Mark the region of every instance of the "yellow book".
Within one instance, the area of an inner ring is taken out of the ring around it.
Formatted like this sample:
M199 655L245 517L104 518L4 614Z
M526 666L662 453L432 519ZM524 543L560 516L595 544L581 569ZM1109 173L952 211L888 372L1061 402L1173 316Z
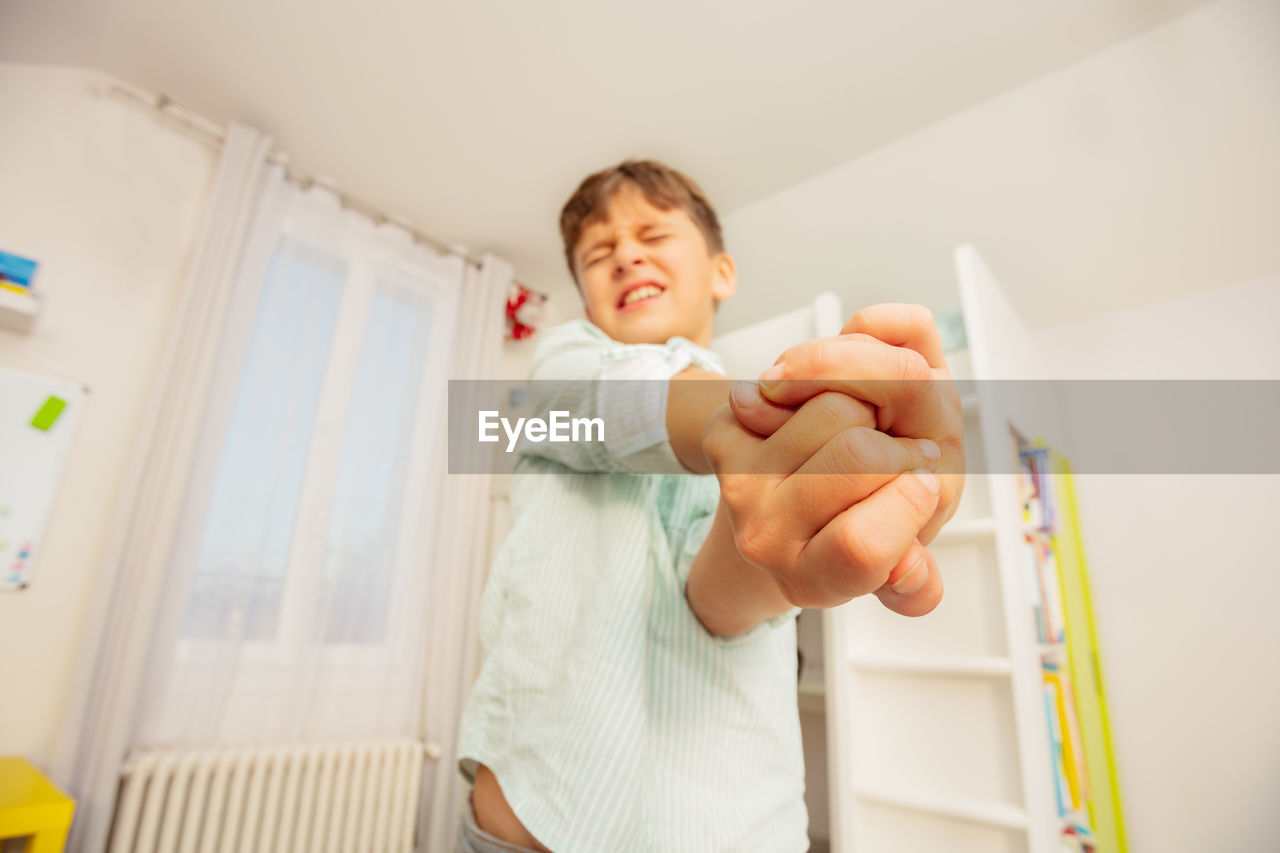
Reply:
M1063 769L1067 782L1073 809L1080 809L1082 800L1082 785L1081 770L1076 755L1076 746L1073 736L1074 727L1069 719L1065 699L1065 689L1061 678L1056 672L1044 671L1044 680L1053 686L1055 694L1062 740Z

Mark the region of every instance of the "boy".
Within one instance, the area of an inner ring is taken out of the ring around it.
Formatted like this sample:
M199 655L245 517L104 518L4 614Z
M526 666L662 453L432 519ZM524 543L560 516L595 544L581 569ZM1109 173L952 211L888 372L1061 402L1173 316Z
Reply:
M511 532L495 560L482 604L481 631L486 658L464 714L459 767L475 785L459 842L462 851L807 850L801 743L796 709L794 617L800 606L829 607L870 591L897 612L914 615L930 611L942 594L937 568L923 546L954 509L960 482L963 465L958 399L929 380L946 373L932 319L902 305L861 311L839 338L793 347L755 383L725 384L718 358L708 350L716 305L733 294L737 271L723 247L715 212L692 180L656 162L630 161L586 178L561 213L566 256L589 318L547 331L533 359L532 378L577 380L556 387L555 407L605 420L604 444L524 444L517 470L513 483Z

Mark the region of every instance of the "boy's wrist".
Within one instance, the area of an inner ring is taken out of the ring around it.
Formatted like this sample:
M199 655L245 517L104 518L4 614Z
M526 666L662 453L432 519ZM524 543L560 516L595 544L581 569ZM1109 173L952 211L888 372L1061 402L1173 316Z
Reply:
M786 613L793 605L783 595L777 584L767 572L743 558L736 546L727 507L721 499L707 537L693 562L686 586L686 598L694 614L707 631L714 636L730 636L745 633L764 621Z
M713 471L703 448L703 435L712 414L727 403L729 391L734 382L721 375L698 367L688 367L669 381L666 416L668 435L673 452L685 468L694 474L709 474Z

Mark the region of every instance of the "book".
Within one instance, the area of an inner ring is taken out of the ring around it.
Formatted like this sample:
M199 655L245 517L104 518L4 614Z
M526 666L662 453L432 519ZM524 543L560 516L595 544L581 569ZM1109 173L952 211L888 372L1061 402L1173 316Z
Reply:
M38 264L36 261L0 250L0 287L19 292L28 292Z
M1063 677L1047 665L1043 674L1045 680L1052 688L1061 746L1062 771L1067 785L1071 811L1080 810L1083 800L1083 763L1078 751L1078 735L1073 732L1074 711L1068 714L1064 692Z
M1028 573L1027 586L1028 602L1032 605L1036 626L1038 642L1045 644L1050 643L1051 628L1048 622L1049 612L1044 596L1035 540L1031 534L1024 534L1024 557Z
M1050 737L1050 754L1054 784L1056 804L1059 817L1065 818L1071 811L1066 779L1062 764L1062 747L1058 716L1056 708L1056 697L1054 687L1048 683L1043 683L1043 696Z

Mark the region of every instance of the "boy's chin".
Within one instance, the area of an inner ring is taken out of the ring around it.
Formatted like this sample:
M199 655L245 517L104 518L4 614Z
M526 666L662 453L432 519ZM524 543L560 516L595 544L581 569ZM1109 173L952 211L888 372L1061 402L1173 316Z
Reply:
M676 319L658 316L630 316L622 315L613 317L612 330L605 330L610 332L610 336L622 343L635 344L647 343L664 344L673 337L680 335L687 335L687 331Z

